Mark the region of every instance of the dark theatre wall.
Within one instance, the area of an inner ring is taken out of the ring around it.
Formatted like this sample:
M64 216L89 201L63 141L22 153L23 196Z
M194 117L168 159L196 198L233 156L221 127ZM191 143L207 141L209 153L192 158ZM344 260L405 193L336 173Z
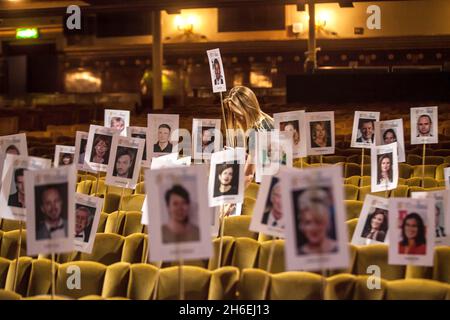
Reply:
M286 95L287 103L336 103L359 102L406 101L435 101L450 102L450 72L436 72L430 73L422 72L400 73L379 73L333 72L335 73L292 75L288 75L286 81Z

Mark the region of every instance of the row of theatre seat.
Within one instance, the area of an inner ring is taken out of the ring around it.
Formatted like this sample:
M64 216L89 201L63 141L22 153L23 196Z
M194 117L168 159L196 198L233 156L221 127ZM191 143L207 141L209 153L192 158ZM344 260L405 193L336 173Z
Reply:
M229 266L220 268L213 271L193 266L182 266L184 298L198 300L260 300L264 299L309 300L388 300L411 299L450 300L450 285L431 280L419 279L386 280L381 278L376 289L367 285L374 280L365 275L357 276L349 274L342 274L327 276L302 271L272 274L260 269L245 269L240 271L238 268ZM19 274L16 292L10 290L13 280L14 267L10 267L6 281L6 289L0 289L0 299L110 299L159 300L176 299L180 298L179 283L179 266L160 269L148 264L132 264L121 262L108 266L96 262L84 261L56 264L55 277L55 296L50 296L52 279L52 268L50 260L25 258L20 261L25 270ZM78 287L69 287L70 278L76 267L82 276Z
M225 226L223 238L212 238L213 255L210 259L185 261L185 264L197 266L214 270L218 267L219 247L222 243L221 266L235 266L241 270L247 268L259 268L275 273L285 272L285 257L284 253L285 243L284 239L273 239L264 235L242 230L242 236L232 236L233 226L228 223ZM330 270L328 274L347 273L358 275L366 274L368 265L378 265L381 269L380 277L390 280L409 278L418 278L431 279L442 282L450 283L450 274L447 269L450 264L450 248L446 246L436 246L434 253L434 265L430 267L424 267L393 265L388 265L388 246L383 244L364 246L356 246L349 243L350 260L349 267L341 270ZM148 255L148 236L143 233L135 233L125 236L112 233L97 233L92 253L73 252L56 255L55 260L59 263L78 261L93 261L108 265L118 262L137 263L144 263L150 260L153 265L163 268L171 266L178 263L163 262L154 262ZM6 263L16 259L19 231L0 232L0 259ZM26 230L23 234L21 249L21 259L26 256ZM49 259L49 255L40 255L32 258ZM273 262L268 266L269 257L273 249ZM354 228L352 220L347 222L350 230Z
M145 261L147 248L147 236L143 233L143 227L140 223L142 202L144 198L143 194L143 184L136 191L128 190L127 194L119 205L121 188L106 188L101 196L105 196L105 207L99 228L97 236L92 255L76 254L59 255L56 260L60 263L99 262L108 265L119 262L137 264ZM268 256L268 249L272 242L264 235L251 232L248 228L259 186L253 183L246 191L246 196L243 208L243 216L226 218L224 232L224 250L222 264L236 267L241 270L243 276L247 268L253 272L262 272L266 267ZM426 281L431 280L450 283L448 268L450 264L450 247L438 247L435 252L435 264L433 268L393 266L387 264L387 246L379 246L357 247L350 245L352 260L351 266L348 270L326 271L328 276L338 273L335 277L346 277L353 280L364 275L368 265L378 264L382 271L381 277L389 282L394 280L409 281ZM2 220L0 225L2 230L14 230L1 233L1 256L6 257L2 260L12 265L17 249L18 232L17 223L6 220ZM361 209L362 201L354 200L345 200L348 217L347 223L350 238L357 223L357 218ZM274 262L270 272L284 274L284 240L276 240ZM217 271L217 256L219 239L213 239L216 256L208 261L190 261L185 264L194 265ZM354 184L345 185L346 194L355 194L349 189L356 190L358 200L361 192L370 193L370 186L358 187L361 177L353 177L345 182L352 180ZM410 191L420 191L420 187L399 186L404 196L408 196ZM87 182L96 183L96 180L86 179L87 175L80 175L81 182ZM388 195L397 197L399 190L393 190ZM165 270L171 264L155 265ZM8 266L8 271L4 273L5 285L10 268ZM25 254L26 236L22 248L22 254ZM36 260L44 260L49 257L41 256ZM118 232L126 237L114 234L116 227ZM114 205L108 204L110 200L115 198ZM115 211L120 206L122 210L119 214ZM385 298L386 291L378 298ZM268 292L268 297L277 299ZM21 259L30 259L30 257L21 257ZM30 296L22 292L21 296ZM137 211L126 211L131 208ZM296 298L294 293L290 298ZM10 294L8 289L5 294ZM132 297L127 295L122 297Z

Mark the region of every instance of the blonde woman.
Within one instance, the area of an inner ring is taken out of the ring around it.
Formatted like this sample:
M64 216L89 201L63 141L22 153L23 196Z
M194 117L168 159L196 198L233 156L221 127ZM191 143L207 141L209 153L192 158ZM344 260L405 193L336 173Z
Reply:
M274 127L274 122L272 117L262 111L256 96L252 90L244 86L236 86L230 90L228 97L224 101L225 110L227 122L226 127L228 129L242 129L244 133L249 129L253 129L256 131L271 131ZM247 187L253 179L255 167L251 152L247 158L245 166L245 187ZM249 140L249 145L250 151L254 146L254 133Z
M271 131L274 127L274 122L272 117L262 111L256 96L252 90L244 86L235 86L230 91L228 97L224 100L224 104L226 119L226 129L232 129L237 130L241 129L245 133L247 130L252 129L256 131ZM248 153L244 170L245 180L245 189L249 186L253 179L256 170L253 157L252 152ZM255 132L250 133L248 150L253 150L255 145ZM226 206L225 213L234 210L235 204Z

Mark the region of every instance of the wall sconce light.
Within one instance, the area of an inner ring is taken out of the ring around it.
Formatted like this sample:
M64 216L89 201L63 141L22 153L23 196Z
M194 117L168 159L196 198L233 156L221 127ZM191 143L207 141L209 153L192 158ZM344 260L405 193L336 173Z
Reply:
M174 21L174 25L177 30L182 34L176 34L166 37L165 40L172 41L190 41L188 42L197 41L204 41L207 39L206 36L193 31L200 25L200 20L197 15L188 14L182 15L184 14L180 14L175 16Z
M197 24L198 19L194 16L190 15L190 16L185 17L181 15L177 15L175 18L175 23L177 30L184 32L185 34L189 34L193 33L195 25Z
M320 11L317 13L316 20L316 26L320 28L325 28L327 24L330 20L330 13L327 11Z

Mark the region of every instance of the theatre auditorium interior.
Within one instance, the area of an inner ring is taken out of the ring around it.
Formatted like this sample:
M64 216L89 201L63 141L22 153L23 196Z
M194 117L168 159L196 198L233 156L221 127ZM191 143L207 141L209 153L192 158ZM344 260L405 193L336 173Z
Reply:
M0 300L227 300L415 300L450 300L450 168L450 103L450 1L444 0L84 0L2 0L0 10ZM253 131L240 145L230 129ZM264 133L275 134L279 141L264 149ZM266 170L269 162L279 171Z

